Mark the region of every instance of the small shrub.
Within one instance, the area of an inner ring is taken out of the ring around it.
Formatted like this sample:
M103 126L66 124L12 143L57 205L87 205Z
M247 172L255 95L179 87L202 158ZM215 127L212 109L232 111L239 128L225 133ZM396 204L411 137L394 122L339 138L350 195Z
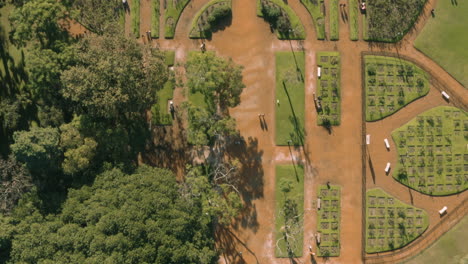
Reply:
M231 15L231 8L227 5L221 5L217 7L213 10L213 11L208 17L207 19L208 23L212 26L214 26L223 18L227 17Z

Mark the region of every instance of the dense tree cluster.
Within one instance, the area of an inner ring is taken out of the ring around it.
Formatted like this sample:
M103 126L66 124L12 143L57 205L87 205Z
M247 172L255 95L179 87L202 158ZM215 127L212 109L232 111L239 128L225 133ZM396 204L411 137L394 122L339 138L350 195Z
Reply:
M426 0L396 0L392 1L384 0L375 0L367 2L368 36L370 40L376 41L393 42L400 40L412 26L421 12Z
M203 165L197 166L188 165L185 177L178 183L170 171L137 164L137 154L148 149L150 138L146 113L157 100L156 93L168 81L169 73L162 51L141 45L133 39L125 37L119 26L122 10L122 1L74 0L61 1L49 0L21 0L9 2L15 6L9 17L12 28L11 32L0 31L1 53L5 70L1 71L0 110L0 263L216 263L218 256L213 237L215 224L229 225L242 206L238 188L239 166L237 159L226 159L225 150L230 139L238 137L235 120L229 116L229 108L238 105L243 87L241 67L212 53L196 54L187 62L187 85L191 91L201 93L205 99L206 107L187 105L188 126L187 139L195 146L210 145L214 151ZM77 38L70 36L65 27L72 19L78 21L91 33ZM9 54L8 44L22 49L19 58ZM227 15L228 10L223 9L216 17Z

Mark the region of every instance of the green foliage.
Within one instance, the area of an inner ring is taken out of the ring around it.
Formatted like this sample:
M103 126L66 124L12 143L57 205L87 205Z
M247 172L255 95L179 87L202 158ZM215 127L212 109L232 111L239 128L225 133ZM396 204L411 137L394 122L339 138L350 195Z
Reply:
M420 14L425 4L426 0L397 0L393 1L381 0L375 0L373 1L366 2L367 8L366 20L367 32L366 40L372 41L391 42L396 42L402 39L405 34L412 28L414 23Z
M279 100L279 104L276 105L275 113L276 123L276 145L289 145L288 141L291 140L291 145L304 145L304 130L305 94L304 87L305 57L303 52L278 52L275 54L276 58L276 100Z
M65 174L75 174L88 168L95 154L97 143L91 138L82 136L79 130L81 127L81 120L79 117L75 117L71 123L67 124L63 124L60 128L61 133L60 140L60 146L64 153L64 160L62 164L62 168Z
M298 257L302 256L303 242L303 233L304 195L304 168L299 165L277 165L276 170L275 207L275 246L275 257ZM290 191L285 192L285 188Z
M179 20L180 16L187 5L190 1L191 0L180 0L176 1L167 1L164 13L165 29L165 38L168 39L172 39L174 36L177 24Z
M115 169L107 171L97 177L93 185L70 191L61 213L44 218L34 213L12 224L6 218L1 218L3 231L0 237L0 246L3 250L5 245L11 242L10 263L93 263L97 262L126 263L215 263L217 258L209 223L211 219L204 214L203 200L197 196L186 196L179 192L179 187L173 174L166 170L144 167L140 167L135 174L127 175Z
M405 246L410 243L422 234L427 228L429 224L429 218L426 211L404 203L398 200L394 197L388 194L379 188L367 190L366 197L366 249L366 253L374 253L394 250Z
M231 0L212 0L202 7L196 14L193 19L189 36L191 38L210 38L213 31L220 22L224 19L228 18L232 15L231 4Z
M16 131L13 136L15 143L11 145L12 152L17 160L26 164L29 169L33 171L42 171L47 170L52 171L57 168L61 154L59 146L60 135L58 129L49 127L45 128L34 127L27 131Z
M65 98L71 100L75 109L79 113L85 113L93 118L102 119L121 120L130 119L140 115L154 103L156 90L162 88L167 79L168 71L163 59L163 55L159 51L146 49L132 40L119 35L105 35L103 36L91 36L82 40L77 46L76 65L63 72L61 78L64 85L62 93Z
M360 40L359 39L359 19L361 15L360 14L358 10L359 5L357 0L349 0L349 17L350 35L350 39L354 41Z
M317 230L321 235L321 242L318 246L318 256L340 256L340 233L341 211L341 193L340 195L341 187L330 185L330 188L326 185L320 185L318 188L318 196L321 200L321 208L317 212Z
M435 19L428 19L423 28L414 42L415 47L433 60L442 67L461 83L466 88L468 88L468 66L466 62L468 61L468 49L459 43L468 43L468 35L460 32L466 32L466 25L468 25L468 2L464 1L438 1L435 10Z
M316 34L317 34L317 39L322 40L326 39L325 38L325 21L322 7L323 3L323 1L319 0L300 0L301 3L305 6L312 18L314 22Z
M332 125L340 125L341 119L341 73L340 54L337 52L317 52L317 63L318 67L321 67L321 77L317 79L317 95L319 99L322 110L318 112L319 116L316 123L323 126L330 131Z
M55 40L62 39L66 33L59 23L59 21L67 17L67 13L65 8L60 1L50 0L32 0L26 2L22 5L14 9L10 16L11 21L14 29L11 35L13 42L20 46L25 46L27 42L33 40L38 42L41 47L49 47Z
M330 40L338 40L339 38L339 16L340 11L338 9L339 0L332 0L329 2L330 6L329 20L330 34Z
M140 36L140 0L134 0L132 1L133 5L130 7L131 27L132 33L134 38L139 38Z
M107 32L116 30L116 26L119 22L124 12L122 2L121 0L111 0L107 1L95 0L73 0L73 11L72 16L75 20L81 24L88 30L94 33L101 35Z
M186 64L187 80L187 85L191 93L195 93L199 92L204 95L208 110L212 113L216 113L220 115L224 115L228 108L237 106L240 102L240 95L245 86L242 82L242 66L236 65L231 59L227 60L216 56L214 53L208 52L203 53L195 52L190 54Z
M292 8L290 7L284 2L280 0L257 0L257 15L264 18L268 22L269 22L272 28L276 30L277 37L282 40L287 39L305 39L306 35L303 25L299 18Z
M384 118L398 111L403 107L415 100L426 95L429 91L429 75L422 69L410 62L395 57L375 56L366 55L364 58L366 72L365 76L366 98L366 121L376 121ZM379 104L375 105L378 100Z
M401 183L420 192L430 195L449 195L465 191L468 187L468 182L463 174L466 169L466 146L468 143L468 138L462 124L468 124L468 113L460 109L452 107L443 106L434 108L423 113L411 120L406 124L392 132L392 137L396 144L399 157L397 168L393 176L397 180Z
M151 0L151 37L154 38L159 38L159 28L160 10L160 1L158 0Z

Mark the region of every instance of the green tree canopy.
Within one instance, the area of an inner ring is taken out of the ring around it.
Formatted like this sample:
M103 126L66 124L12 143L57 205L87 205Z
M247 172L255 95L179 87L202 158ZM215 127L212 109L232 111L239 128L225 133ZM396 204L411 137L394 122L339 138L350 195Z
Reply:
M156 102L155 94L156 90L162 88L168 77L168 70L161 52L153 49L147 49L133 40L115 33L115 35L93 36L87 37L77 44L77 60L76 65L63 72L61 78L64 85L63 96L74 103L78 112L86 114L97 119L121 120L125 118L130 118L135 114L140 114Z
M134 174L128 175L114 169L97 176L93 185L71 190L60 214L43 218L34 213L15 226L8 228L0 237L0 244L4 240L11 242L10 263L162 263L181 263L216 263L217 255L214 249L214 241L211 235L210 223L211 219L203 213L201 202L198 198L189 200L180 193L178 185L173 174L166 170L142 166ZM1 222L9 223L4 218Z
M32 180L31 176L29 172L24 165L16 161L14 157L10 156L7 160L0 159L0 212L5 213L9 213L17 203L24 193L28 192L32 187Z
M49 47L55 40L62 39L67 34L60 24L67 16L66 10L61 1L49 0L31 0L23 2L25 3L14 9L10 16L10 20L14 29L11 36L14 42L21 46L25 46L27 42L33 40L38 41L41 47Z
M101 35L107 32L114 30L114 25L118 23L119 17L124 15L123 5L121 0L108 0L104 1L100 0L73 0L73 7L77 12L73 17L81 24L90 31Z
M13 134L14 144L11 145L11 150L17 160L26 164L28 168L34 171L53 170L58 167L60 156L61 158L61 153L59 146L60 135L58 129L49 127L46 128L34 127L27 131L18 131Z
M227 60L217 56L213 52L191 53L186 65L187 79L187 85L191 92L201 92L204 96L210 112L215 112L221 115L226 115L227 108L237 106L240 102L240 95L245 86L242 82L242 67L234 63L231 59Z

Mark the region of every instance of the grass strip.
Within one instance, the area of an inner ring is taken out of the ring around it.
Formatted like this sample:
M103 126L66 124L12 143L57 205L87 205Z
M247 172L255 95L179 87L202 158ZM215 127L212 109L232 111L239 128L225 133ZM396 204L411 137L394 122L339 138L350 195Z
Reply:
M159 29L160 9L160 1L158 0L151 0L151 12L152 10L151 19L151 37L154 38L159 38Z
M312 18L315 26L315 30L317 35L317 39L320 40L324 40L325 38L325 22L324 15L322 9L323 4L323 0L320 0L314 3L313 1L307 0L300 0L301 3L305 6Z
M350 39L354 41L360 40L359 39L359 23L358 18L359 20L360 12L358 6L358 1L356 0L349 0L349 17L350 35Z
M175 30L181 14L187 5L190 1L191 0L182 0L176 1L176 5L174 5L174 1L169 0L169 1L164 2L166 3L165 10L164 18L165 24L165 37L166 39L170 39L174 38Z
M304 52L278 52L275 54L276 58L276 99L277 101L275 115L276 135L275 137L277 145L304 145L304 137L305 91L304 85L305 59Z
M330 10L329 14L330 14L329 18L330 36L330 40L339 40L339 12L338 8L339 0L330 0L329 3L330 4L329 9Z
M131 22L131 27L132 33L135 38L139 38L140 36L140 0L133 0L132 2L133 6L130 8Z

